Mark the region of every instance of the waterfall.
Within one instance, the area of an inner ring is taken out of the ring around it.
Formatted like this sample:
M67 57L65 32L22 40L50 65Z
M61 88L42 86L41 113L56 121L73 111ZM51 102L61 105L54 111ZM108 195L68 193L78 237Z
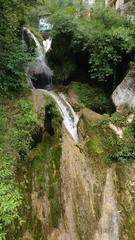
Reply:
M34 41L35 45L36 61L37 62L29 64L27 71L27 74L32 77L33 76L40 76L40 80L41 78L43 82L46 77L47 79L47 81L50 86L52 85L52 79L53 73L52 71L47 65L43 48L42 47L38 40L35 36L28 28L24 27L23 30L23 35L25 35L25 34ZM24 37L23 38L24 40Z
M57 93L57 94L53 91L48 91L43 89L39 89L46 95L48 95L52 97L56 103L63 119L63 124L70 134L74 140L77 145L79 142L79 137L77 131L77 126L79 119L78 115L76 114L71 106L67 100L65 95L62 93Z
M50 39L45 39L47 40L43 41L43 46L45 54L48 52L51 47L52 41L52 39L48 38Z
M57 93L57 95L54 91L50 91L43 89L39 89L46 95L48 95L52 97L56 103L59 110L63 119L63 124L70 134L74 140L77 145L79 142L79 137L77 131L77 126L79 119L77 115L74 111L72 107L67 100L65 95L61 93ZM29 29L25 28L23 28L23 32L26 32L34 42L35 43L36 59L36 65L34 70L35 72L35 74L42 73L42 72L46 74L50 80L50 85L52 85L51 78L52 80L52 75L53 75L51 70L47 65L45 57L45 53L50 49L51 45L51 39L47 39L47 40L43 42L44 50L43 49L43 48L35 36ZM28 77L29 77L28 71L27 71ZM29 82L32 84L32 81Z

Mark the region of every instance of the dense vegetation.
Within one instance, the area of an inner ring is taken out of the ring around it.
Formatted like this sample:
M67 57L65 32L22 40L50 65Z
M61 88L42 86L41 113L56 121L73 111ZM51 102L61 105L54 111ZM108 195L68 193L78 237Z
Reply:
M52 18L53 25L54 24L52 33L53 41L52 48L53 50L51 54L50 58L54 64L53 66L55 70L55 76L57 80L67 81L74 73L79 72L88 73L88 78L84 79L84 81L88 81L90 83L97 82L110 82L110 86L113 88L117 85L116 81L119 82L126 72L129 66L129 62L134 60L135 49L134 40L134 27L128 22L126 18L119 15L114 11L110 9L95 9L88 15L80 15L70 8L71 9L56 12ZM122 71L120 76L119 71Z
M30 149L31 149L32 137L33 132L36 128L37 124L37 120L33 111L32 105L30 101L26 99L19 100L15 99L9 103L9 101L1 99L0 102L0 109L1 113L0 120L1 124L0 129L0 181L1 179L0 188L0 239L3 240L9 235L12 236L12 232L15 237L24 220L20 210L23 206L23 197L21 189L21 184L25 189L25 182L19 182L18 176L22 165L22 162ZM17 229L15 226L15 221L19 227ZM12 115L9 113L12 109ZM9 225L11 227L9 230Z
M123 127L126 127L123 130L123 138L118 141L116 151L113 152L113 153L108 160L110 161L108 162L118 162L122 164L124 164L135 163L135 138L134 133L135 119L134 117L133 122L128 125L126 119L124 121L124 117L121 113L118 119L117 117L117 126L119 126L119 124L124 125ZM127 123L127 127L126 125Z
M93 87L87 84L76 82L72 82L71 87L76 94L79 98L82 103L83 103L85 107L92 109L94 111L102 114L103 113L107 113L105 112L111 113L114 111L114 107L111 104L111 100L109 99L108 98L102 89L103 88L97 87Z
M0 51L1 55L0 60L0 69L1 67L0 76L0 91L6 93L13 91L15 92L17 91L21 91L26 84L26 79L25 75L24 68L26 64L29 60L29 56L24 50L21 45L22 45L21 40L22 37L21 28L25 20L25 14L27 10L27 7L30 7L31 3L35 4L36 1L24 1L26 0L20 1L16 0L16 1L11 0L3 1L5 0L0 0L1 9L0 18L0 33L1 31L0 40L1 44L0 45Z

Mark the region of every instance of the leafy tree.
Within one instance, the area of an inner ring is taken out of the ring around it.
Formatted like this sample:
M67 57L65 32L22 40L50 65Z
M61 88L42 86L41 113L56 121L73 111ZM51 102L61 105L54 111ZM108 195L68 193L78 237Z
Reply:
M0 65L1 70L0 73L0 91L2 92L13 91L17 91L21 90L24 86L26 79L24 71L24 65L27 61L28 55L23 50L21 44L21 28L25 20L25 12L28 6L29 8L33 2L34 5L35 1L31 1L27 2L26 0L20 1L22 0L16 1L18 0L11 0L3 1L5 0L0 0L1 9L0 16L0 23L1 21L0 30L1 33L0 38L0 54L1 52Z
M90 16L85 16L77 14L73 7L71 12L66 8L61 11L56 12L51 19L54 26L52 33L53 40L52 47L53 51L50 55L50 59L55 63L54 69L57 74L57 66L60 67L62 73L66 71L63 70L66 68L68 69L67 64L72 62L72 66L77 66L75 67L69 68L70 72L66 76L68 79L76 70L79 71L85 64L85 71L89 72L89 79L97 81L106 82L113 80L113 85L115 86L117 78L118 67L124 62L126 62L125 72L128 67L128 63L133 59L135 55L134 32L133 26L128 22L126 18L119 15L114 11L110 9L94 9ZM80 62L80 65L77 63Z

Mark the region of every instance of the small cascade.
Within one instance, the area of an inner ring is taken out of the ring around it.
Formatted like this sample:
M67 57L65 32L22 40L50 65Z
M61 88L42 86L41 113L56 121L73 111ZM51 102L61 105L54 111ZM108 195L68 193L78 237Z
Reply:
M63 119L63 123L65 127L68 131L74 140L77 145L79 142L79 137L77 131L77 126L79 119L77 115L74 111L70 104L68 102L65 95L61 93L57 93L57 94L53 91L49 91L42 89L39 90L43 92L43 93L52 97L56 103ZM50 50L52 40L51 39L47 39L47 40L43 42L44 50L39 42L32 32L28 29L27 28L23 28L23 32L27 32L25 33L30 36L30 38L34 41L36 49L36 59L37 59L35 68L34 70L36 75L43 73L48 76L50 86L52 86L52 76L53 74L51 70L47 65L45 58L45 53ZM30 85L33 89L34 87L37 88L41 88L41 83L39 83L39 86L35 85L31 79L31 74L29 74L29 66L27 72L27 73ZM40 82L41 79L39 79L39 82ZM38 80L34 80L37 81L38 83Z
M45 54L48 52L51 47L52 41L53 40L49 38L44 41L43 42L43 46Z
M28 74L31 78L33 77L34 79L34 76L37 80L33 80L34 86L38 88L38 78L41 83L42 86L48 85L52 85L52 78L53 74L52 70L48 67L46 61L44 51L41 45L38 40L35 36L29 29L24 27L23 30L23 37L25 34L34 41L35 45L36 61L37 62L29 64L27 71L27 76ZM45 83L46 81L46 85ZM24 40L24 37L23 38Z
M41 89L42 92L46 95L48 95L52 97L56 103L63 119L63 123L65 127L68 131L74 140L77 145L79 142L79 137L77 131L77 126L79 119L78 115L76 114L71 106L68 102L65 95L63 93L59 93L57 94L53 91L49 91Z

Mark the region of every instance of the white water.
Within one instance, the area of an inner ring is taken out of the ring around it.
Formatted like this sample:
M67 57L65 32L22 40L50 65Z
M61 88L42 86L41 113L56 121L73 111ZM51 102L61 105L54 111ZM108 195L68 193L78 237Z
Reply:
M23 30L23 32L26 32L34 42L36 47L35 49L36 55L36 64L35 62L34 66L30 66L32 67L32 71L30 72L33 72L37 74L38 74L41 73L39 74L45 73L49 80L51 80L52 76L53 76L53 72L52 71L47 65L45 57L44 51L41 45L38 40L35 36L29 29L24 27Z
M43 46L45 54L48 52L51 47L52 41L52 39L48 38L50 39L45 39L47 40L43 41Z
M41 90L43 93L52 97L56 103L63 119L63 123L65 127L68 131L74 140L78 145L79 141L79 137L77 131L77 126L79 119L77 115L74 111L70 104L68 102L65 95L61 93L56 94L56 93L52 91L49 91L42 89ZM45 55L43 49L41 45L37 39L34 35L29 29L25 28L23 28L23 31L27 31L25 32L32 38L35 43L36 47L37 62L38 68L39 68L41 64L41 67L47 76L50 77L50 81L52 76L52 72L51 70L47 65L45 61ZM50 49L51 45L51 39L49 39L43 42L44 46L45 53ZM30 80L31 84L33 83ZM35 71L37 71L38 72L36 68ZM32 86L34 89L33 85Z
M57 94L53 91L48 91L43 89L39 89L46 95L48 95L52 97L56 103L63 119L63 124L70 134L74 140L77 145L79 142L79 137L77 131L77 126L79 119L78 115L76 114L71 106L68 102L65 95L62 93L57 93Z

